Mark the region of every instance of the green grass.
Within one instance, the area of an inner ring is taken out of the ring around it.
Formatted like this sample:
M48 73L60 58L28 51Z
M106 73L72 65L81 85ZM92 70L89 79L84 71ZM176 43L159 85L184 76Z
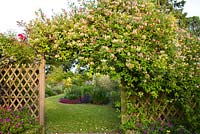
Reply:
M109 105L102 105L82 104L63 104L58 102L59 99L63 97L63 95L57 95L59 96L55 96L47 98L46 98L45 102L46 130L47 133L58 132L113 132L118 130L120 124L119 113L116 113L114 109Z

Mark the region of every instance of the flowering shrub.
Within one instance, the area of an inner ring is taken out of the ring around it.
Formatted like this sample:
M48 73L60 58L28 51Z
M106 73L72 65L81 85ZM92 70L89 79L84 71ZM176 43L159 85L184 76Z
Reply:
M192 132L188 130L183 126L179 125L176 125L170 122L163 124L156 123L158 124L151 124L149 127L141 129L142 130L138 130L143 134L197 134L194 132Z
M15 134L25 132L31 128L32 128L35 121L35 119L34 118L30 116L28 109L29 108L22 108L18 110L15 111L13 110L9 107L3 108L5 107L0 107L0 134Z

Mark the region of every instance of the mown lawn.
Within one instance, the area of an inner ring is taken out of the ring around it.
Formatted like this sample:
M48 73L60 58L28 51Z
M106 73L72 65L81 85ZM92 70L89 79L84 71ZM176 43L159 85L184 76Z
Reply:
M116 113L114 109L109 105L103 105L83 104L63 104L58 102L59 98L63 97L63 95L57 95L59 96L55 96L47 98L46 97L45 104L45 114L46 128L45 128L47 133L64 132L117 132L119 129L120 121L119 117L119 113Z

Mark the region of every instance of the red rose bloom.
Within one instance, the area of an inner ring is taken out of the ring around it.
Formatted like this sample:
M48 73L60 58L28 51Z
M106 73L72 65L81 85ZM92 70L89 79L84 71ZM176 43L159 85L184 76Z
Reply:
M24 34L18 34L18 38L22 40L25 40L26 38Z

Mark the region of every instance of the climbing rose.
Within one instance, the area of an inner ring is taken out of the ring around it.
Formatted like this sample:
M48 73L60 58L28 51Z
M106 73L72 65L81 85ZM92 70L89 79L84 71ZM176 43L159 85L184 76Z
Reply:
M25 40L26 38L24 34L18 34L18 38L22 40Z

